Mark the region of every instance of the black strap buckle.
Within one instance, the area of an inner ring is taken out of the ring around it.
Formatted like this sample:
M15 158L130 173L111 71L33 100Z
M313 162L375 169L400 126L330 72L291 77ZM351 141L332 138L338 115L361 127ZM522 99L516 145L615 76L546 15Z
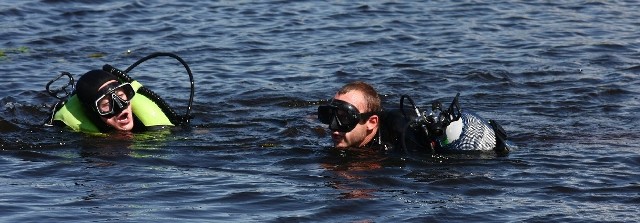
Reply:
M67 97L71 94L74 88L74 80L72 76L69 72L61 72L61 74L47 83L46 85L46 89L49 94L54 97L58 99L62 100ZM51 84L61 79L64 75L68 78L68 82L62 86L56 89L51 89ZM72 89L67 89L70 87Z

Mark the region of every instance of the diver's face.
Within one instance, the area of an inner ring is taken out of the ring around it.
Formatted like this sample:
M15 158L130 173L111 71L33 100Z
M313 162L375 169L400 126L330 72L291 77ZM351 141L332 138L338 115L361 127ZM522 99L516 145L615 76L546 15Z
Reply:
M109 118L104 118L106 117L101 116L101 120L110 126L117 130L124 131L129 131L133 129L134 125L132 112L131 107L133 106L128 106L119 113L114 115ZM110 81L103 84L100 88L101 89L105 88L110 84L117 81ZM98 101L97 103L99 107L105 103ZM115 93L118 94L118 92ZM129 100L131 99L126 99Z
M372 128L372 124L368 119L359 122L351 131L345 132L333 131L331 136L335 147L340 148L356 147L360 147L365 145L369 142L371 137L367 137L372 132L368 131ZM344 94L339 94L335 95L334 99L341 100L355 106L359 112L366 111L366 104L364 96L360 91L354 90L348 92ZM375 124L377 129L377 122Z

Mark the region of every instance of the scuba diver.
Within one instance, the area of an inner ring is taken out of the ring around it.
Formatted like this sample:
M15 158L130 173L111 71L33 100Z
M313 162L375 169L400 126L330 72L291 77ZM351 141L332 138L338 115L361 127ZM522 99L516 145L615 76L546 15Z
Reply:
M327 124L332 132L331 136L335 147L339 148L358 147L369 147L381 145L384 143L381 139L382 134L379 134L380 120L379 116L382 110L381 103L379 96L373 87L366 83L362 82L354 82L343 86L336 94L328 105L322 105L318 107L318 118L322 123Z
M139 60L124 71L119 70L108 64L104 65L102 70L92 70L82 75L75 85L74 91L70 94L68 88L74 86L72 74L64 72L56 78L47 83L46 88L49 94L61 100L53 108L50 117L45 124L49 126L57 125L69 127L76 131L90 133L103 133L115 131L131 131L138 132L168 126L187 124L191 118L190 112L194 93L194 83L192 73L185 61L176 55L169 53L155 53ZM182 63L190 77L191 85L191 93L186 115L179 115L163 100L159 96L126 74L142 62L160 56L167 56L175 58ZM51 84L66 76L70 80L67 84L57 89L51 90Z
M461 111L458 100L459 93L448 108L443 108L442 103L434 101L430 112L421 112L410 97L406 95L401 96L400 109L382 109L379 96L372 86L364 82L356 81L342 86L328 104L318 106L318 118L321 123L328 125L335 148L345 149L351 147L365 147L378 148L385 151L391 150L402 151L408 154L421 153L431 154L436 153L486 151L494 151L499 155L507 155L510 149L506 133L498 123L492 120L486 121L476 114ZM405 98L411 103L414 113L407 114L404 104Z
M77 82L75 92L83 106L84 110L96 126L103 131L106 131L108 127L122 131L129 131L136 127L142 126L142 123L133 124L140 121L137 119L133 120L133 115L131 107L131 99L136 95L130 83L122 83L114 76L102 70L93 70L84 74Z

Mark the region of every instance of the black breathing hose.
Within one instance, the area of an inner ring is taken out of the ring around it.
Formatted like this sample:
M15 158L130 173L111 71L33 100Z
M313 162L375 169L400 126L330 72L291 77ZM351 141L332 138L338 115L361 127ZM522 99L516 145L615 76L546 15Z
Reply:
M409 122L404 126L401 135L401 142L403 149L405 153L409 154L406 143L407 131L416 124L420 128L421 128L427 138L431 135L430 134L424 123L425 119L420 112L419 108L417 107L415 103L410 96L406 95L402 95L400 102L400 109L403 116L407 119L411 120L410 116L407 116L404 110L404 99L406 98L411 104L416 114L416 119ZM436 150L431 143L427 142L430 152L432 153Z
M108 64L103 65L103 70L113 74L124 81L128 82L132 82L134 80L128 74L131 70L140 64L148 60L156 57L165 56L171 57L179 61L185 68L189 76L190 80L190 95L187 108L186 114L183 116L178 116L176 112L172 110L170 106L155 93L147 88L143 87L140 89L142 94L150 97L155 100L163 111L170 116L172 123L177 124L188 123L192 117L190 115L191 110L194 96L194 79L191 71L188 65L183 59L176 55L172 53L161 52L157 52L149 55L145 57L140 59L126 69L127 70L122 71Z

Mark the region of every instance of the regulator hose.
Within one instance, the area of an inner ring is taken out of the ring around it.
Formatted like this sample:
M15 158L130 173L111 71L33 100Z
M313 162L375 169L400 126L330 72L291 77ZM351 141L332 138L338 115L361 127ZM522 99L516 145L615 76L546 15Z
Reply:
M416 128L420 128L425 135L428 139L431 135L426 125L428 122L424 116L420 111L420 110L410 96L406 95L402 95L400 101L400 109L402 114L405 118L410 120L410 117L405 113L404 108L404 99L406 98L410 103L413 109L416 114L415 120L411 121L405 125L401 133L401 145L405 153L409 154L409 150L408 150L406 142L407 132L411 129ZM433 153L435 150L433 143L427 142L427 146L430 153Z
M142 94L153 99L165 113L169 115L172 123L177 124L189 123L189 122L193 117L190 115L192 107L195 89L194 84L194 80L192 72L188 65L183 59L176 55L172 53L162 52L157 52L149 55L140 59L127 68L126 70L122 71L108 64L103 65L103 70L107 72L111 73L124 81L128 82L132 82L134 80L128 74L130 71L140 64L150 59L162 56L166 56L171 57L179 61L185 68L189 76L190 82L190 95L188 103L187 110L184 116L177 115L177 113L161 98L154 92L149 89L145 87L140 88Z

